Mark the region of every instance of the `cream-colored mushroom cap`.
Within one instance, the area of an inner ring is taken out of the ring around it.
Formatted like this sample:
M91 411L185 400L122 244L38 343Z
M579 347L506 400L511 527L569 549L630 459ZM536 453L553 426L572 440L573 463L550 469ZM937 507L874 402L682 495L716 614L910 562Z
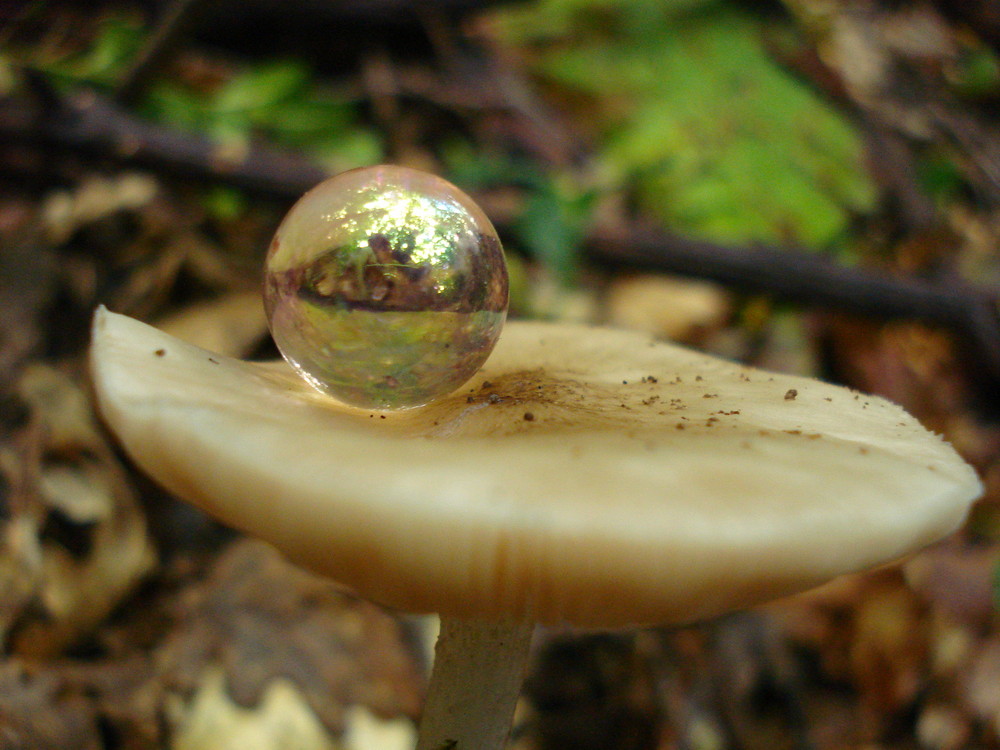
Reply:
M121 315L97 312L91 364L102 415L138 464L166 487L222 520L272 543L293 560L388 606L456 617L513 617L598 627L688 621L808 588L829 578L903 556L955 530L981 489L979 480L948 445L890 402L812 380L758 371L626 332L542 323L509 323L485 367L460 391L422 408L384 414L342 406L304 384L284 363L245 363L209 353Z

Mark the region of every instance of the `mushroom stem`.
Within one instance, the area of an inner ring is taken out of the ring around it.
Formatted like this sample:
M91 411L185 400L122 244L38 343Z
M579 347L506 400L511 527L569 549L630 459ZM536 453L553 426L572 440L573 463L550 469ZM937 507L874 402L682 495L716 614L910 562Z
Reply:
M503 747L509 733L515 707L522 683L533 627L532 623L504 621L496 622L442 618L440 633L435 650L435 658L416 750L498 750Z

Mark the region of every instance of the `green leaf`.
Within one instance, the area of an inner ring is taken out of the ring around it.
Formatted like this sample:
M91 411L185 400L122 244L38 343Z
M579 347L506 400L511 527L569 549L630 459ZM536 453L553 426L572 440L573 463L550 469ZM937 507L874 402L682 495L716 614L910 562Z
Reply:
M244 193L236 189L223 186L216 186L207 190L202 200L207 211L215 218L221 220L232 220L240 217L247 211L249 203Z
M384 144L380 136L373 131L358 127L350 127L340 130L331 131L326 140L311 146L308 150L332 172L338 172L357 167L377 164L384 159Z
M257 118L258 123L274 132L277 140L286 145L294 147L308 147L324 143L338 137L343 129L349 127L354 119L354 108L347 104L330 99L316 98L298 98L271 108Z
M599 159L614 182L634 196L639 206L675 231L725 242L793 242L816 248L835 247L842 239L854 214L872 210L877 194L863 167L861 140L849 122L818 94L782 69L768 54L757 19L726 3L714 1L667 2L611 0L542 0L534 14L531 7L519 9L503 27L511 41L533 48L539 75L589 101L588 117L597 126ZM768 33L792 33L772 26Z
M596 196L593 192L578 193L549 181L528 195L524 208L514 224L514 230L521 244L541 262L562 282L568 285L575 282L579 269L582 243Z
M527 160L477 153L464 143L451 143L442 151L451 179L465 187L486 188L501 186L518 186L524 190L524 205L511 227L519 245L550 270L557 279L568 285L574 282L579 270L582 244L598 194L598 190L581 188L574 180L546 172Z
M244 146L257 136L263 136L276 143L311 154L333 170L340 170L376 163L382 157L383 145L377 133L356 126L356 105L331 96L314 85L309 69L296 61L268 62L235 75L216 92L198 92L172 81L159 81L151 90L143 106L145 114L155 120L198 131L221 143Z
M13 94L21 85L21 78L11 58L4 54L0 54L0 96L7 96Z
M525 159L512 158L506 155L486 154L476 151L467 142L455 140L445 144L441 153L451 179L468 188L487 188L499 185L514 185L537 189L547 181L547 176L537 165Z
M917 173L921 186L927 193L943 203L960 195L965 185L964 177L960 168L951 156L939 150L933 150L922 156L917 165L918 169Z
M206 121L206 109L204 100L192 92L169 81L162 81L153 85L141 107L143 114L152 120L177 126L190 131L203 127Z
M293 61L274 61L263 63L231 78L219 91L214 98L212 106L217 113L241 113L252 119L259 118L267 119L269 109L283 105L303 93L310 81L310 72L304 64Z
M982 43L974 44L966 39L958 57L946 71L948 81L953 89L961 95L975 98L995 95L1000 88L1000 59L992 49Z
M113 82L137 53L142 43L144 36L142 27L133 21L122 17L111 17L104 25L89 52L80 62L81 76L100 82Z
M69 55L46 59L43 53L29 62L35 67L51 75L56 82L63 84L85 83L100 88L109 88L116 84L138 52L145 38L145 29L138 17L128 13L119 13L105 15L99 22L96 34L89 44L80 51Z

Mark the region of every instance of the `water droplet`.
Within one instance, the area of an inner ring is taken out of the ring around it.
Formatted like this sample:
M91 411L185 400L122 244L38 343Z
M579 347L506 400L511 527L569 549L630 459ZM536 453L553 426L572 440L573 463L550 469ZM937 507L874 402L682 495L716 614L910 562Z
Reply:
M386 165L348 171L322 183L298 200L279 227L266 258L264 301L272 334L281 353L310 384L343 402L364 408L394 409L420 406L458 388L479 369L497 342L506 314L508 295L507 271L498 235L481 209L456 187L439 177L407 168Z

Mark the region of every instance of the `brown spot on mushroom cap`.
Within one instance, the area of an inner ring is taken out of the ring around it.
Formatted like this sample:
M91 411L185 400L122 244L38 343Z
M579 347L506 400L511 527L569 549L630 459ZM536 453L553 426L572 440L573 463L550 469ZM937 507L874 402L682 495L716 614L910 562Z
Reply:
M93 374L103 414L134 458L161 483L224 521L268 540L295 561L347 583L367 597L407 611L437 611L450 616L519 617L597 627L691 620L813 586L834 575L897 558L956 528L980 487L975 475L948 446L889 403L870 397L871 409L849 398L831 408L822 399L846 392L828 384L782 375L747 379L746 368L630 333L551 324L511 323L468 393L457 393L422 408L385 414L385 420L332 402L300 381L284 363L250 364L218 356L213 366L204 352L130 319L102 311L95 322ZM680 430L671 398L682 398L691 421ZM670 373L670 381L629 387L649 372ZM665 409L626 408L659 394ZM793 389L811 398L774 399L775 388ZM169 345L170 361L139 354ZM706 420L724 411L727 430ZM528 425L522 417L528 410L546 415ZM719 398L701 399L706 383Z

